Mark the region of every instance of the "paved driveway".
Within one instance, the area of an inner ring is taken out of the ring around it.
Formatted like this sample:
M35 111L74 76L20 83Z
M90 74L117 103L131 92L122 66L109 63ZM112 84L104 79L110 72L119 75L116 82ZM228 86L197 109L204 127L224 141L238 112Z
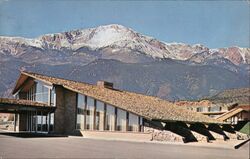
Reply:
M214 159L249 159L249 144L244 145L243 147L237 150L226 148L204 147L185 145L162 144L150 143L129 142L121 141L114 141L98 140L81 138L55 137L46 138L42 137L34 138L23 138L0 135L0 158L68 158L109 158L113 159L120 158L138 158L161 159L159 158L168 159Z

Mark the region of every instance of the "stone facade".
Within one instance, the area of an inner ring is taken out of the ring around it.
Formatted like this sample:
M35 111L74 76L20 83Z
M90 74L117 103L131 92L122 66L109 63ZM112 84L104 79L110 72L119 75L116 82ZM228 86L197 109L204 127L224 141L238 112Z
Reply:
M57 107L54 114L54 132L57 133L63 133L64 131L64 115L65 113L64 98L65 100L64 95L64 88L60 86L56 86L55 91L56 89L56 107Z
M57 108L55 112L54 123L55 121L54 131L55 133L66 134L71 134L76 128L76 101L77 93L71 91L63 88L64 87L58 86L56 86L56 106Z
M76 110L77 102L77 93L73 92L69 90L64 90L64 98L65 96L64 105L65 103L64 108L65 111L64 116L64 133L69 134L73 132L76 128L76 122L77 108Z

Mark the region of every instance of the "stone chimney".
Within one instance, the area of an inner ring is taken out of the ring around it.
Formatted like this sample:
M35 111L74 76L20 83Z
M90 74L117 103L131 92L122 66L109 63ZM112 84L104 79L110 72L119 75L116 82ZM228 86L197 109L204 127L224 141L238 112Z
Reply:
M113 83L105 81L98 81L97 84L97 86L104 88L113 89Z

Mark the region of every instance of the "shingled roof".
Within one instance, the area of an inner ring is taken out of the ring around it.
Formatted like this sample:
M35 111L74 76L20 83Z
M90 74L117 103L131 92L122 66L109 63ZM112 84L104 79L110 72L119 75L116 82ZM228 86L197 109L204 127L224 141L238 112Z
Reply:
M220 123L220 120L213 119L201 114L187 110L184 108L179 107L170 102L152 96L148 96L136 93L125 91L106 88L101 87L96 85L92 85L85 83L69 80L53 77L43 75L35 73L27 72L21 72L21 77L20 75L19 80L25 81L29 77L39 80L48 84L55 85L60 85L67 89L83 94L117 107L134 113L144 117L151 120L170 121L179 121L192 122L215 123ZM13 91L14 94L19 88L22 82L17 82L16 86Z
M223 121L227 120L227 119L232 117L237 114L243 111L245 111L241 108L235 108L225 113L218 117L216 118L219 120Z

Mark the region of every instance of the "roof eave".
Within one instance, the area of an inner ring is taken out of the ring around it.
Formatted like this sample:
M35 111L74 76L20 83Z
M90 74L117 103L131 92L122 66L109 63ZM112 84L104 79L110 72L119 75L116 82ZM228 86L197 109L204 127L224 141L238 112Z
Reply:
M14 89L12 91L12 95L13 95L18 92L18 91L24 83L28 78L29 77L34 78L32 79L36 79L45 83L52 85L53 84L45 80L43 80L32 75L27 72L21 71L21 72L17 81L16 81ZM23 79L21 78L25 78L20 84L18 83Z

